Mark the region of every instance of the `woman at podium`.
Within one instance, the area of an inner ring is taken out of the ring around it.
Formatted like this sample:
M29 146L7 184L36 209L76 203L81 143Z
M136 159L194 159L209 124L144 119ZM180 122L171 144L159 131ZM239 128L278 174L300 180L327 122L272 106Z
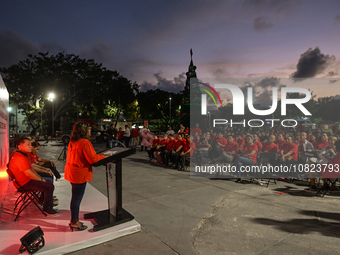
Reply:
M71 220L69 225L72 231L75 230L81 231L87 229L87 226L80 222L79 221L79 210L82 199L85 192L86 183L93 180L92 165L100 160L105 158L105 156L96 154L91 142L87 139L91 136L91 128L87 122L78 122L73 128L73 130L68 147L67 162L65 168L64 178L70 182L72 187L72 197L70 206L71 214Z

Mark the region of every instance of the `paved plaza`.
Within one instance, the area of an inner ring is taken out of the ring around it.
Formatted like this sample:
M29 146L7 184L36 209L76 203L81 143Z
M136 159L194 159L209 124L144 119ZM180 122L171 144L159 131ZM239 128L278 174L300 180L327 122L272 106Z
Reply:
M271 182L268 188L245 181L241 183L236 183L232 180L213 180L202 178L191 178L188 171L180 172L171 168L166 168L156 163L148 163L147 153L138 148L137 153L123 160L123 208L132 214L142 227L141 232L79 251L70 254L109 254L126 255L149 254L178 254L189 255L200 254L204 255L219 254L318 254L338 254L339 250L340 226L340 192L334 191L322 198L303 190L309 185L307 181L297 181L290 183L279 181L275 184ZM94 179L89 183L106 196L106 184L105 167L94 168ZM38 156L42 158L51 159L56 161L63 147L53 146L49 142L46 146L42 146ZM105 150L105 144L93 144L97 151ZM63 172L64 162L60 161L56 163L60 172ZM80 231L77 235L83 235Z

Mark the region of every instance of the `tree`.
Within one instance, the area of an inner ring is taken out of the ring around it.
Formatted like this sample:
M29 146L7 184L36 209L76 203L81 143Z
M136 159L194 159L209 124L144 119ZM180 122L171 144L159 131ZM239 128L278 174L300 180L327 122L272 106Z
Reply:
M0 72L4 73L4 80L8 87L10 95L10 102L16 104L27 117L27 121L32 127L34 133L40 124L41 114L43 114L45 120L50 118L52 104L47 102L48 94L53 91L56 95L54 103L54 121L63 116L70 116L72 124L79 117L79 113L89 118L105 117L104 109L109 100L119 103L122 109L133 103L135 96L139 89L139 86L121 75L116 71L112 71L107 69L93 60L82 59L78 56L62 52L55 55L50 55L47 53L42 53L32 56L18 63L7 68L0 68ZM44 105L47 107L39 108L35 105L38 99L40 106Z
M140 108L140 114L141 118L150 120L151 119L160 119L163 127L167 126L170 120L170 110L171 112L171 124L173 127L173 123L177 123L178 119L176 111L179 107L181 103L181 94L170 93L163 90L157 89L155 90L149 90L145 92L139 92L136 97L138 101L138 105ZM170 99L171 97L171 110L170 107Z

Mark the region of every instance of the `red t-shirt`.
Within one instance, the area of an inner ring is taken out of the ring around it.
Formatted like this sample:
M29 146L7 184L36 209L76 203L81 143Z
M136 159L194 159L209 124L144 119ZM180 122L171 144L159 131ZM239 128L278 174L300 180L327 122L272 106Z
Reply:
M232 143L227 143L223 149L226 152L233 152L234 150L235 154L233 154L233 157L236 158L239 148L239 147L238 143L234 142Z
M87 139L81 139L77 142L70 140L68 147L67 158L67 162L65 168L64 178L70 182L77 184L81 184L93 180L92 165L93 164L105 158L104 155L100 155L96 154L91 142Z
M24 171L30 169L33 171L30 159L26 154L26 156L19 152L13 152L11 155L8 168L13 174L15 178L19 185L23 186L24 185L31 180L30 178L25 175Z
M184 144L183 144L182 140L179 140L174 144L173 149L176 150L181 146L186 145Z
M216 142L221 144L225 146L227 143L227 139L226 141L225 137L221 137L221 138L216 139Z
M163 140L159 142L159 145L166 145L161 147L160 146L159 150L165 150L165 147L166 149L168 142L169 144L169 140L167 139L165 140Z
M133 137L138 137L139 135L139 130L140 129L137 128L133 129L132 136Z
M263 146L261 142L259 141L255 141L254 144L256 144L258 147L258 151L261 151Z
M324 177L331 179L335 178L339 178L340 176L340 170L339 172L340 164L340 152L338 152L333 159L332 162L325 167L322 172L321 172ZM331 164L332 166L332 167L330 166ZM332 170L333 168L333 172Z
M30 153L28 153L28 157L29 157L32 163L37 163L39 158L36 154Z
M263 150L261 151L266 152L272 152L279 153L278 145L274 143L265 143L263 146Z
M284 145L286 144L286 141L284 140L280 141L279 140L277 144L280 151L281 150L282 150Z
M174 140L169 140L169 141L166 147L166 150L172 150L177 141L176 139L172 139Z
M189 142L191 143L186 142L186 143L182 149L183 152L187 152L191 147L193 149L190 151L190 155L192 156L195 148L195 143L193 142Z
M118 139L122 139L123 137L124 131L119 131L117 132L118 136Z
M257 158L258 148L256 144L252 144L252 145L245 144L243 148L243 155L248 154L253 150L257 152L253 154L250 158L255 163L257 162Z
M242 149L245 142L246 141L242 138L240 138L235 141L238 143L240 149L241 148Z
M158 139L154 139L152 143L152 147L154 148L159 144L160 140Z
M195 134L193 133L198 132L200 135L202 132L200 128L195 128L193 129L192 130L192 134Z
M321 150L323 147L328 146L329 146L329 143L328 142L324 142L320 141L319 143L318 141L316 148L314 149Z
M289 151L293 151L293 154L290 155L296 162L298 158L298 146L294 143L290 144L292 145L285 144L282 149L283 149L284 153L285 154L289 152Z

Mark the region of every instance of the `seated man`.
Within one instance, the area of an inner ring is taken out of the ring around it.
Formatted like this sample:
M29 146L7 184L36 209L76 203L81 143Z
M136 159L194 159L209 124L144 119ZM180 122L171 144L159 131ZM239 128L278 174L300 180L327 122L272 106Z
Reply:
M179 171L184 171L185 167L185 162L187 158L189 158L194 155L193 154L195 147L195 143L192 141L190 140L192 139L191 136L187 135L186 138L186 142L183 148L182 147L182 152L180 154L180 167Z
M237 174L237 178L238 176L237 182L241 182L241 173L240 168L241 170L242 165L255 165L257 161L258 146L253 143L254 139L255 138L251 135L247 135L246 138L246 142L243 147L242 155L238 155L233 164L233 166L236 166Z
M296 164L298 159L298 149L297 145L293 142L293 138L290 134L286 139L286 144L284 144L281 151L280 152L280 161L283 166L288 166L292 164Z
M183 147L184 147L186 143L186 138L185 140L184 135L179 134L178 136L178 140L177 141L174 145L171 154L172 160L174 164L174 169L178 169L179 159L179 157Z
M171 158L172 150L177 141L171 133L169 136L168 134L169 140L164 151L162 151L160 155L162 159L162 163L163 161L164 163L167 167Z
M218 162L230 163L236 158L239 147L238 143L234 141L234 139L232 135L228 135L227 138L227 144L222 148L223 152L213 163Z
M279 149L277 144L275 144L275 139L276 139L274 135L271 135L270 134L269 139L268 143L264 143L263 146L262 151L265 152L274 152L278 154L279 153Z
M44 199L43 211L49 215L58 215L59 213L53 209L53 196L54 184L48 183L33 170L31 162L27 154L30 153L32 148L30 140L26 137L20 137L15 141L16 151L12 153L8 166L9 170L13 173L19 185L21 185L23 189L27 191L36 190L40 190L44 192Z

